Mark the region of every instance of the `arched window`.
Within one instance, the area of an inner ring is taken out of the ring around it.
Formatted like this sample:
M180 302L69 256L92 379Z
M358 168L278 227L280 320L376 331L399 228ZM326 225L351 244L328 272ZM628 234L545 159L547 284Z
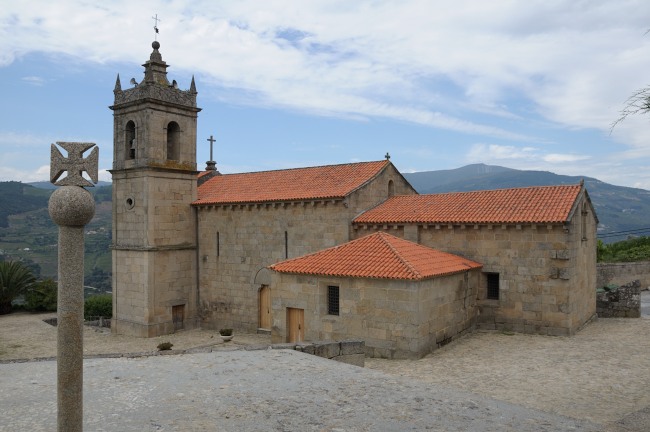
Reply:
M389 180L388 185L388 197L389 197L393 196L395 192L394 191L394 184L393 180Z
M125 157L128 161L128 159L135 159L136 155L136 127L134 121L128 121L126 125L125 132Z
M167 160L180 160L180 127L177 122L171 121L167 126Z

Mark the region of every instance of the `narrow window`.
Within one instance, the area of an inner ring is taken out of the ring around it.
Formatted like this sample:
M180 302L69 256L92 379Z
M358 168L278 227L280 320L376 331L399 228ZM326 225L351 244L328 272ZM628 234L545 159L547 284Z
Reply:
M288 233L286 230L284 233L285 251L285 259L288 259Z
M486 273L487 281L487 299L499 300L499 273Z
M393 180L389 180L388 185L388 197L392 197L394 194L394 184Z
M136 155L136 132L135 123L132 121L128 121L126 125L125 134L125 151L126 159L135 159Z
M585 241L587 240L587 217L588 213L587 209L587 205L585 202L582 207L581 218L581 232L582 240Z
M339 315L339 286L328 286L327 289L328 313L330 315Z
M220 256L220 234L221 233L217 232L216 237L216 253L217 257Z
M178 123L172 121L168 124L167 129L167 160L180 160L180 128Z

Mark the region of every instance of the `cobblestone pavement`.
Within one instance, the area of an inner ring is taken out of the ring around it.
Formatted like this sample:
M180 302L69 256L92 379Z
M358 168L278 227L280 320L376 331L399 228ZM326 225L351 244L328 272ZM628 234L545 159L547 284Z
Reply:
M283 350L247 351L246 350L148 357L88 359L84 363L84 431L391 431L599 431L599 426L583 421L559 416L472 394L445 389L419 381L340 363L293 351ZM0 364L0 405L2 409L0 431L53 431L56 424L56 363L51 361Z
M613 422L628 414L643 410L650 406L650 319L607 318L592 322L573 337L553 337L495 332L477 332L450 344L422 359L413 361L366 359L366 367L442 386L476 393L533 408L599 423ZM645 430L650 432L650 416Z
M246 345L268 343L268 337L257 335L236 335L237 342L224 344L209 330L182 332L169 336L175 343L173 354L144 357L94 358L84 361L85 431L276 431L390 431L394 430L559 431L565 430L623 432L650 431L650 318L634 319L602 319L592 323L575 336L566 338L478 331L416 361L394 361L366 359L366 368L357 368L290 351L246 351ZM52 327L42 324L39 316L0 316L0 431L47 431L56 429L56 363L52 361L11 362L11 358L51 357ZM116 337L109 333L84 330L84 351L91 355L137 351L152 354L157 340ZM209 353L178 354L177 349L205 351Z

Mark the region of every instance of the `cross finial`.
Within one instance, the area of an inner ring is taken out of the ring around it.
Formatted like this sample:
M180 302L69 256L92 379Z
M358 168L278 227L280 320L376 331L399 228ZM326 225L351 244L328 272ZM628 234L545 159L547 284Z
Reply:
M385 156L386 160L390 160L390 154L387 152Z
M210 142L210 160L206 162L206 170L209 171L215 171L216 169L216 163L213 159L213 145L216 140L215 140L211 134L209 139L206 140Z
M212 134L209 139L206 140L210 142L210 161L214 160L213 159L213 145L216 140L212 137L214 136Z
M152 18L154 21L154 28L153 26L155 33L155 40L157 40L157 36L159 32L158 26L158 22L162 20L158 18L157 13Z
M87 158L83 158L83 153L87 150L95 146L95 143L65 142L57 142L56 144L68 151L68 158L63 156L55 144L51 144L51 167L50 171L51 183L57 186L88 186L93 187L98 181L98 149L96 146ZM87 172L93 183L82 177L83 171ZM67 171L67 176L59 181L60 176Z

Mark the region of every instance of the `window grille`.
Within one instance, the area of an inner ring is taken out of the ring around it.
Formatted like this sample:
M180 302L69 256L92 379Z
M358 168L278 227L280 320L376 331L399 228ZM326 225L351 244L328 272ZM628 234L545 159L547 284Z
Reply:
M327 296L328 304L328 315L339 315L339 286L328 286Z
M487 299L499 300L499 273L487 273Z

